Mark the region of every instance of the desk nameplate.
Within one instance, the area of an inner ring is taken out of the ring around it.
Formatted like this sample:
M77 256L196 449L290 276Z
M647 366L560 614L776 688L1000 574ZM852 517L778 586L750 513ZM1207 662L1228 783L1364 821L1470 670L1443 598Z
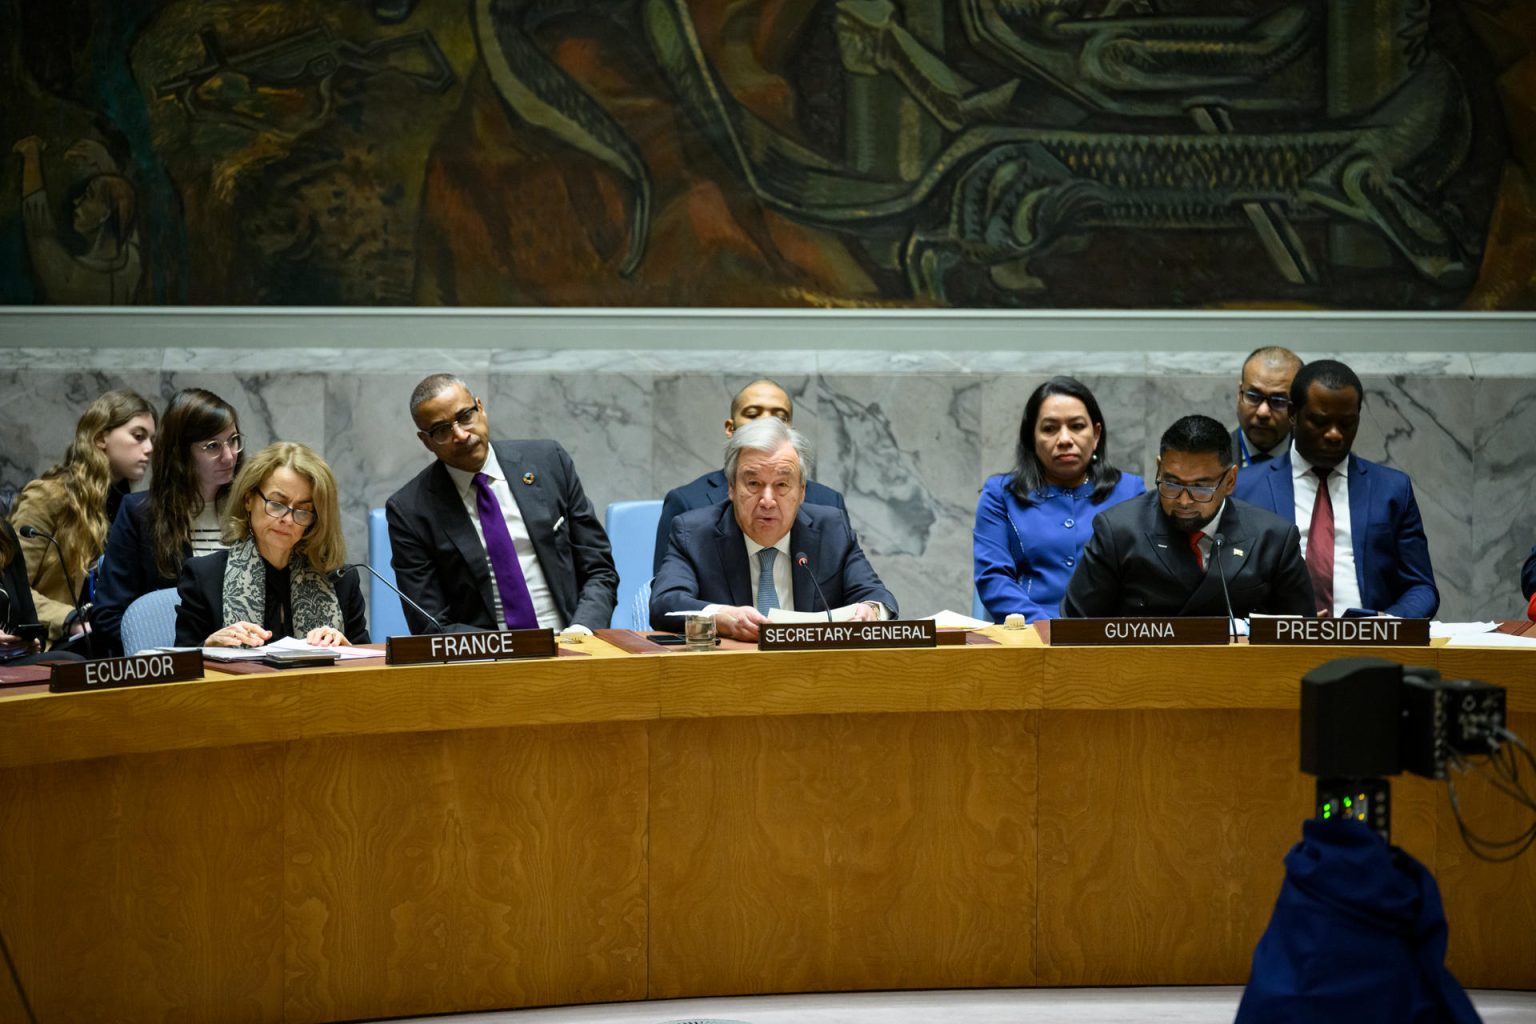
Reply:
M169 682L189 681L203 678L203 659L200 651L192 650L127 656L54 664L50 675L49 688L50 693L70 693Z
M1368 618L1323 618L1299 617L1255 617L1250 620L1249 643L1256 645L1428 646L1429 640L1429 619Z
M392 665L406 665L551 657L558 656L553 629L545 628L388 637L386 647L386 663Z
M1064 618L1052 620L1049 627L1049 645L1054 646L1157 645L1225 645L1230 642L1229 622L1226 618L1208 617L1168 617L1164 618Z
M933 647L941 644L964 643L964 631L938 631L934 620L891 620L879 622L830 622L767 624L760 626L759 650L771 651L850 649L908 647ZM946 635L954 632L958 640Z

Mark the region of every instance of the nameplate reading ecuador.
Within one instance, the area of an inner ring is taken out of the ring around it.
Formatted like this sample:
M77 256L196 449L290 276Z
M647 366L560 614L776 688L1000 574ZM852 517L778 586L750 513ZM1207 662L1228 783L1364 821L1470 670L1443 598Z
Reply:
M79 692L157 683L186 681L203 678L203 660L200 650L147 654L54 664L50 676L49 690L53 693Z
M938 643L938 632L934 620L891 620L880 622L832 622L765 624L759 627L759 648L763 650L784 651L789 650L912 647L935 647Z
M387 639L386 664L398 665L552 657L557 653L553 629L530 629L455 633L414 636L392 636Z
M1062 618L1051 620L1049 630L1050 646L1087 645L1224 645L1230 642L1228 619L1215 617L1168 617L1164 618Z
M1373 618L1254 617L1250 622L1249 644L1384 646L1428 646L1429 638L1429 619Z

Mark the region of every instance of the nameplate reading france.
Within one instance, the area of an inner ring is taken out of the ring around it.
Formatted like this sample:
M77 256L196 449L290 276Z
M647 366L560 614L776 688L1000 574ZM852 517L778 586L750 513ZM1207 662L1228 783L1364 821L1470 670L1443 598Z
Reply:
M1430 640L1428 619L1362 617L1358 618L1256 617L1250 620L1249 644L1384 646L1427 646Z
M552 628L471 632L413 636L394 636L387 639L386 664L397 665L518 659L556 656L557 651Z
M1049 627L1050 646L1084 645L1223 645L1230 642L1229 623L1226 618L1204 617L1170 617L1166 618L1063 618L1052 620Z
M759 627L759 649L777 651L819 649L884 648L895 647L935 647L938 642L938 632L934 620L891 620L880 622L833 622L766 624Z
M55 664L50 675L49 689L51 693L79 692L157 683L188 681L203 678L203 659L200 651L192 650L128 656Z

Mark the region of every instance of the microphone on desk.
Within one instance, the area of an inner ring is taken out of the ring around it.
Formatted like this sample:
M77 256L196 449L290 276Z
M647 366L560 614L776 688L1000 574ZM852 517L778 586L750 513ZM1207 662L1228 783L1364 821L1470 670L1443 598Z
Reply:
M66 584L72 598L76 621L81 623L85 639L86 657L94 657L94 648L90 618L80 603L79 592L74 586L61 546L54 536L31 525L21 525L18 530L20 536L28 539L41 538L49 542L57 553Z
M440 634L447 632L439 621L413 600L402 592L398 587L366 563L349 563L336 570L331 574L334 579L339 579L347 573L355 569L365 569L392 591L403 601L429 621L433 627L432 631Z
M833 621L830 605L821 589L811 568L808 557L804 552L797 552L794 557L796 565L805 569L822 601L829 622Z
M1224 569L1220 557L1222 547L1224 543L1224 535L1219 532L1212 535L1212 557L1217 569L1221 584L1229 622L1229 641L1236 636L1235 619L1226 580Z

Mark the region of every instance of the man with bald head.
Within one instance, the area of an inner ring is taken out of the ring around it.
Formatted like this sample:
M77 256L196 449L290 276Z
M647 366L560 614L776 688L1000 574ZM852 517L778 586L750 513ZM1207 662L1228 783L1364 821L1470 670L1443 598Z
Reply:
M717 505L728 499L728 483L722 470L714 470L685 485L671 490L665 495L656 537L653 572L659 572L666 549L673 518L689 510ZM737 429L762 417L773 417L789 425L793 423L793 401L784 388L770 378L759 378L747 384L733 396L729 416L723 426L728 440ZM809 479L806 483L806 500L811 503L846 510L841 493Z
M1237 414L1239 426L1232 431L1232 454L1234 463L1241 469L1283 456L1289 451L1292 426L1292 414L1289 395L1291 382L1302 365L1300 358L1290 350L1279 346L1266 346L1254 350L1244 362L1237 395Z
M728 482L728 501L683 513L673 520L663 561L654 581L650 606L652 626L674 632L682 625L675 611L712 613L719 635L753 642L773 607L817 612L851 606L851 617L862 621L895 616L897 604L868 563L842 510L806 502L806 468L811 454L805 438L777 418L768 415L734 430L727 441L723 474Z
M434 457L431 463L389 499L385 507L398 588L422 607L445 632L515 628L549 628L582 632L608 627L619 583L608 540L564 447L552 440L492 441L486 407L457 376L435 373L418 384L409 401L418 439ZM437 631L432 622L407 605L405 615L414 634Z

